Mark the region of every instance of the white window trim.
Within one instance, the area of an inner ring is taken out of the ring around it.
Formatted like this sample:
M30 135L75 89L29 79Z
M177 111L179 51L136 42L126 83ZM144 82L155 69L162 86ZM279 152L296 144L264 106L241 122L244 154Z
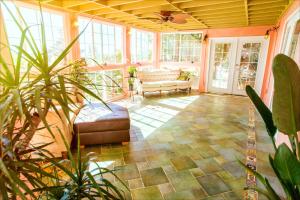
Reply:
M135 33L140 32L148 34L151 34L152 36L152 45L149 45L150 48L150 46L155 47L154 44L155 46L155 33L150 31L146 31L141 29L135 28L130 28L130 32L131 32L130 37L130 43L132 44L131 36L132 32L131 31L134 30L137 32ZM151 60L143 61L142 59L141 61L137 60L135 62L131 59L130 58L132 64L133 63L145 63L149 63L149 64L154 62L154 57L155 59L154 52L155 52L153 47L152 51L152 56ZM135 49L135 55L137 58L137 47L138 45L137 36L136 34ZM132 58L133 52L131 50L132 49L130 45L130 50L131 58Z
M116 49L116 40L115 27L117 27L121 29L122 31L121 37L122 37L121 41L121 45L122 57L121 62L119 63L116 62L116 55L114 63L104 63L106 67L107 66L115 66L122 65L126 64L126 42L126 38L124 38L124 35L126 31L124 27L125 26L119 25L121 24L116 24L101 20L88 17L84 15L79 15L78 18L79 21L79 18L86 20L91 20L92 26L92 40L94 44L94 28L93 23L96 23L104 25L113 26L114 28L114 49ZM101 37L101 46L102 60L103 58L103 37ZM93 44L93 56L95 59L95 47ZM102 25L101 27L101 33L103 36ZM90 67L94 67L93 64L92 66L88 66ZM80 55L81 57L81 54Z
M171 64L182 65L186 65L197 66L201 64L202 56L202 42L201 40L200 49L199 62L183 61L163 61L161 55L162 57L162 35L167 34L171 34L169 35L176 34L201 34L203 40L204 34L204 32L202 31L178 31L176 32L161 32L160 35L160 49L157 51L161 52L159 53L159 57L158 58L156 58L160 60L158 61L164 65L169 65L167 64L173 65ZM181 60L181 50L179 47L179 60ZM175 47L174 50L173 54L175 55L176 51ZM174 41L175 43L175 39L174 37ZM180 39L181 41L181 36Z

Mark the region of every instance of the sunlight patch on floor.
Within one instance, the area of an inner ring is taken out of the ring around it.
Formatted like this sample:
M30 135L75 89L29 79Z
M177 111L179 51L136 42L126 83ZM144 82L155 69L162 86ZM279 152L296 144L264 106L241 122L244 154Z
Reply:
M89 166L89 170L92 174L96 174L99 173L99 170L95 170L100 167L101 168L109 168L113 167L113 165L115 161L101 161L99 162L90 162Z
M140 129L142 134L145 138L152 134L156 129L160 127L180 112L180 111L167 108L159 106L155 106L149 105L130 113L131 124L136 127Z
M181 97L171 98L163 99L157 102L161 103L159 104L164 104L170 106L172 106L178 108L183 109L187 107L189 105L194 101L200 97L198 96L188 96L186 97Z

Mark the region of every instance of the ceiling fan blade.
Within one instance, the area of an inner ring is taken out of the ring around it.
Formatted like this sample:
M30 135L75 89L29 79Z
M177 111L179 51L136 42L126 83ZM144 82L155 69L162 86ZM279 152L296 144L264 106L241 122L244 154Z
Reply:
M182 13L180 14L176 14L172 15L171 20L169 20L173 23L182 24L187 23L186 17L187 19L189 16L188 14Z
M171 20L170 22L177 24L183 24L187 23L187 20L179 20L181 21L177 20Z
M175 19L185 19L189 17L190 17L190 15L185 13L180 13L178 14L172 14L172 17Z

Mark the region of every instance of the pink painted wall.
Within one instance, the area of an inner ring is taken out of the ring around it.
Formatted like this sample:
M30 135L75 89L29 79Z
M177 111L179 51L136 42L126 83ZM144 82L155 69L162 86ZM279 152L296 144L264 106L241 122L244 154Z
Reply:
M300 7L300 0L295 0L294 2L285 13L281 18L279 22L278 23L279 28L277 32L272 32L272 41L270 41L270 45L269 52L266 65L265 74L263 83L261 96L266 104L270 106L271 99L273 92L273 79L271 69L273 59L279 52L280 54L281 46L283 41L283 37L285 29L285 26L289 17Z
M248 27L236 28L216 29L209 29L203 30L203 35L207 34L208 35L208 39L211 38L235 37L254 36L264 36L266 32L266 30L272 27L273 26L258 26L254 27ZM199 91L202 92L206 92L206 84L207 80L206 79L206 75L208 71L209 66L206 65L208 65L209 53L209 42L208 40L202 44L202 60L200 70L200 76ZM272 34L269 39L271 43L272 41L274 36ZM268 57L269 57L270 48L269 46Z
M265 72L265 73L261 96L266 104L269 105L271 104L273 93L273 79L271 67L272 67L274 57L281 52L281 47L283 42L285 29L287 23L289 18L300 6L300 0L295 0L294 2L285 13L281 18L279 22L278 23L279 28L277 32L271 33L273 34L272 41L270 41L269 55L267 61ZM281 133L276 134L276 145L281 145L279 144L285 143L289 145L290 147L290 143L289 140L287 136ZM300 63L299 56L297 61L295 61L299 64ZM300 136L300 132L298 132L299 138Z

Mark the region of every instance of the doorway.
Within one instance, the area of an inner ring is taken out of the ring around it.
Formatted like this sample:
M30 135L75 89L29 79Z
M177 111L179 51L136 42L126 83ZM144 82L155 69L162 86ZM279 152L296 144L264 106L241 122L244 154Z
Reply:
M260 93L262 83L264 68L266 60L268 41L263 37L240 37L236 38L214 38L210 39L209 69L208 76L208 91L214 93L218 93L240 95L245 95L245 86L250 85L255 88L258 93Z

